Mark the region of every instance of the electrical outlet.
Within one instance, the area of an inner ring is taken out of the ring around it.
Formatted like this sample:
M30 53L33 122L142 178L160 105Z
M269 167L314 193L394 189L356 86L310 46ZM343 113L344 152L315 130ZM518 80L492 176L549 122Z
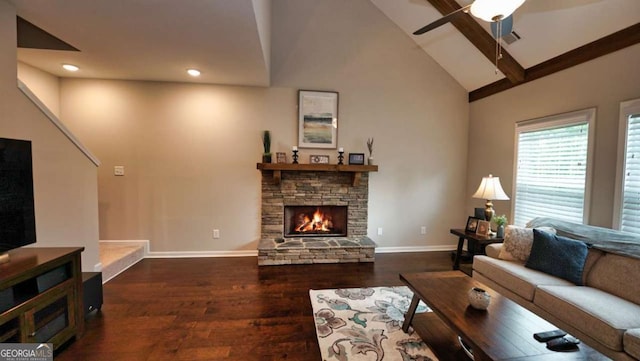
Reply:
M218 229L214 229L213 232L213 238L216 239L220 238L220 230Z
M425 235L426 233L426 226L422 226L420 231L422 235Z
M124 166L114 166L114 175L117 176L123 176L125 175Z
M380 237L383 233L383 230L380 226L377 230L377 233Z

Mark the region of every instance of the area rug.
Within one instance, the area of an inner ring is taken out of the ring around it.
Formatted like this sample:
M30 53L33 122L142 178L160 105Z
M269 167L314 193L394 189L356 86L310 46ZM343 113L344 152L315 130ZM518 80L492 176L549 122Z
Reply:
M309 290L316 326L316 331L323 361L350 361L365 360L388 361L404 361L413 360L420 361L437 360L432 351L410 327L410 333L402 332L402 324L413 295L408 287L382 287L343 289ZM427 312L431 311L421 301L416 312Z

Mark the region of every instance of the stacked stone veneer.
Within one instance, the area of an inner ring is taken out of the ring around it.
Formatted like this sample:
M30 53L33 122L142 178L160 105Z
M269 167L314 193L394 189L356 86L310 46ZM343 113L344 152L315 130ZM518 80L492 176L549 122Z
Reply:
M261 240L259 244L258 265L267 265L330 263L355 262L374 262L375 243L366 236L368 213L368 173L363 172L358 186L353 185L352 172L282 171L280 184L276 184L270 171L262 171L262 193ZM314 237L284 238L284 206L328 206L330 205L339 206L348 206L347 229L347 237Z

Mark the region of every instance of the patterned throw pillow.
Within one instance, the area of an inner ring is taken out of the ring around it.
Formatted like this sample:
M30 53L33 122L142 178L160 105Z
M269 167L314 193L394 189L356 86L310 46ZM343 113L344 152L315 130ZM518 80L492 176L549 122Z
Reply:
M504 242L499 255L499 259L522 262L523 263L527 261L530 254L534 236L532 228L525 228L512 225L508 225L505 230ZM540 227L539 229L554 234L556 233L555 229L547 227Z

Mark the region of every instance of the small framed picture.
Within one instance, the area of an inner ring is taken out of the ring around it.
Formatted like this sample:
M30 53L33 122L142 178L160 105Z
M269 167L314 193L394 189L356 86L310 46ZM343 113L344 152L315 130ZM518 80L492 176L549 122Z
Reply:
M330 162L330 156L328 155L310 155L310 163L313 164L329 164Z
M478 227L478 221L481 219L477 219L479 218L469 216L467 222L465 230L467 232L475 233Z
M349 153L349 164L352 165L364 165L364 153Z
M479 220L478 223L476 233L477 235L488 236L489 236L490 228L490 222L483 220Z
M285 152L276 152L276 163L287 163L287 156Z

